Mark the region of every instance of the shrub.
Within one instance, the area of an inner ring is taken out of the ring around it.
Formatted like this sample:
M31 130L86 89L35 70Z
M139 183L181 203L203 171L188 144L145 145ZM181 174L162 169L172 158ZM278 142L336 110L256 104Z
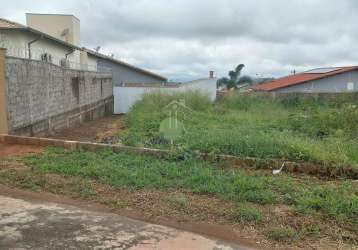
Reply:
M336 135L338 131L343 131L344 134L349 137L358 138L358 108L353 105L345 105L340 109L324 109L320 108L312 109L303 113L299 112L292 113L287 120L287 124L290 129L306 134L310 136L321 137L325 137L331 135Z
M167 198L167 201L173 206L177 209L180 210L184 210L190 205L189 200L186 196L182 195L178 195L174 196Z
M245 205L243 205L243 204L239 206L234 210L233 215L234 219L237 221L245 223L246 222L257 222L261 220L262 219L262 215L260 211L255 208L251 206Z
M304 195L297 199L297 207L298 211L303 212L310 212L311 210L323 212L325 214L329 217L334 218L338 220L344 221L351 220L354 222L358 217L358 204L357 191L354 185L347 183L343 185L338 187L334 186L330 187L316 187L311 190L305 192ZM356 220L355 223L358 223Z
M277 103L269 97L267 95L263 94L255 93L257 94L243 94L236 92L232 92L234 93L231 93L227 96L219 101L219 105L226 107L227 109L242 110L248 111L249 110L253 108L258 108L267 106L274 107L272 106L277 106Z
M297 233L296 230L291 227L287 226L285 227L277 227L267 230L266 235L269 239L277 241L284 242L292 241Z

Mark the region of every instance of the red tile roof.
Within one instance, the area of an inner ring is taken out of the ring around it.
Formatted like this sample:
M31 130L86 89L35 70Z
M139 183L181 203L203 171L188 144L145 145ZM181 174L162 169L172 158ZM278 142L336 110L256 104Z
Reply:
M258 91L271 91L283 88L290 86L304 83L309 81L316 80L332 76L339 74L356 70L358 70L358 66L352 66L348 67L339 67L335 68L331 71L326 73L309 73L309 70L306 74L305 72L294 75L292 75L277 79L273 80L273 81L258 85L254 87L253 86L253 90Z

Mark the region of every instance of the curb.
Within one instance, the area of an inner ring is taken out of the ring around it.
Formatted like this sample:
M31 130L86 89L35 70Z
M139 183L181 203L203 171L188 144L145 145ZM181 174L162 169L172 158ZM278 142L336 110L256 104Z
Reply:
M125 146L124 145L112 144L94 143L88 142L70 141L66 140L54 139L35 137L31 137L8 135L4 135L0 134L0 142L8 144L29 145L39 146L46 147L57 147L64 148L70 150L78 150L82 149L83 150L94 151L106 149L110 149L114 152L128 152L140 154L144 154L158 156L166 156L169 152L168 150L164 150L147 148L141 148Z
M233 169L264 169L272 170L280 167L285 164L285 172L298 173L328 178L339 178L358 179L358 168L350 166L336 166L307 162L300 163L287 161L278 159L264 159L245 157L241 157L229 155L211 154L199 153L198 156L203 159L210 162L219 162L224 163L222 168ZM95 151L107 149L111 150L116 153L123 152L150 155L160 157L168 156L171 152L169 150L146 148L133 147L116 144L109 144L85 142L63 140L55 139L6 135L0 134L0 142L8 144L31 145L46 147L59 147L70 150L82 150Z

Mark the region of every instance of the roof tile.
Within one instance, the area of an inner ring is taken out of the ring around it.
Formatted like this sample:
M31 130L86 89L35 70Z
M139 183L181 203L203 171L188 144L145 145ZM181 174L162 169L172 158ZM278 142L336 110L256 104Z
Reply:
M302 73L288 76L274 80L273 81L258 85L254 87L253 86L253 90L260 91L271 91L283 88L290 86L304 83L309 81L316 80L343 73L351 71L358 70L358 66L351 66L349 67L339 67L335 70L327 73Z

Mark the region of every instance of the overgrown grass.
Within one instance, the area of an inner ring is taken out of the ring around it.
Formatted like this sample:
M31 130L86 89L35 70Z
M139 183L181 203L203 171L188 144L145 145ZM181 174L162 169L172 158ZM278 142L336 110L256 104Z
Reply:
M176 146L189 152L198 151L209 153L220 153L246 157L273 158L279 158L296 161L310 161L320 163L358 166L358 115L357 100L350 97L333 100L315 99L304 99L296 96L273 100L265 95L254 95L232 94L214 104L210 103L207 97L196 93L169 95L157 93L152 93L145 96L142 101L138 102L126 117L127 131L118 134L118 138L122 143L133 146L143 146L161 148L167 148L171 146L159 132L160 123L169 115L165 112L165 106L174 100L185 100L185 104L194 111L184 119L186 131L180 140L175 141Z
M358 225L358 191L356 186L350 182L331 184L314 182L310 179L305 181L286 176L276 176L266 175L260 172L255 172L248 174L242 171L224 171L206 162L189 157L183 160L163 159L148 156L144 156L121 153L117 154L107 151L94 153L81 151L65 151L61 149L47 149L43 154L25 157L23 161L28 165L32 166L34 170L44 173L52 172L70 176L77 176L101 182L116 187L125 187L137 189L148 188L154 188L164 190L171 188L189 190L194 193L214 195L238 205L238 219L245 221L256 221L260 219L259 211L245 209L239 205L246 202L262 205L269 204L282 204L293 205L298 213L318 213L327 218L354 225ZM187 201L180 198L173 201L177 206L185 206Z
M298 233L291 227L276 227L271 229L266 232L266 235L269 239L283 242L292 241L294 238Z
M243 223L256 222L260 221L262 219L262 215L260 211L257 209L251 206L247 205L240 205L235 209L234 213L235 217L234 219L238 221Z

